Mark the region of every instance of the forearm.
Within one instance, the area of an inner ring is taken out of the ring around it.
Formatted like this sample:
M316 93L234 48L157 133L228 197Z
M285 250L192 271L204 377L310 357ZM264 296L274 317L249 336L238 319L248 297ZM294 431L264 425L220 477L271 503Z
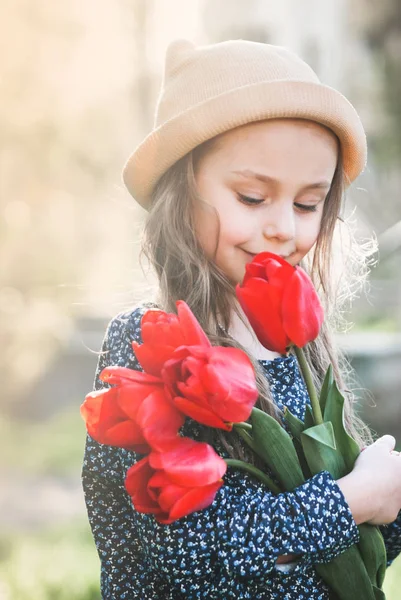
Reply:
M295 490L274 496L259 487L259 494L247 476L238 479L231 492L223 487L220 491L220 505L217 522L218 544L218 559L223 562L229 572L235 572L242 576L258 576L262 573L267 573L273 569L279 557L290 554L299 556L298 571L304 571L314 563L328 562L352 545L359 541L359 533L340 489L327 471L317 475Z
M369 488L352 472L336 481L340 488L348 504L356 524L358 525L365 522L370 521L373 517L372 507L374 502L374 491L371 487Z

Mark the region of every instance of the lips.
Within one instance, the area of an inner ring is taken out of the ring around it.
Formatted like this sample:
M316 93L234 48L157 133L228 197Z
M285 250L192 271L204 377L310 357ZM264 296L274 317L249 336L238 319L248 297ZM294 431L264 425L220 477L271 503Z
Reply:
M245 250L244 251L251 259L251 260L260 253L252 253ZM273 254L276 254L281 258L285 260L289 258L290 255L283 255L275 253ZM265 252L267 251L262 251Z

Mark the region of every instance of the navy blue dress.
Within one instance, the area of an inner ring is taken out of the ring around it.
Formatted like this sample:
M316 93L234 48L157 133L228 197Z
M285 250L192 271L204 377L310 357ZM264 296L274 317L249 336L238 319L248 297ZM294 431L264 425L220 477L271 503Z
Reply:
M328 588L314 570L314 564L328 562L359 540L358 529L340 488L328 471L322 471L291 492L274 495L260 482L243 472L229 468L212 505L167 525L158 524L153 515L136 512L124 488L125 471L143 456L114 447L99 444L88 436L85 453L82 478L89 519L101 562L101 593L104 600L218 600L265 600L269 599L302 600L329 599ZM130 347L133 340L141 343L140 320L147 306L117 315L108 326L96 372L94 390L109 386L99 380L98 375L105 366L112 364L141 370ZM309 399L295 357L291 356L259 361L265 369L274 400L281 409L285 405L301 420ZM401 511L396 522L382 528L388 554L388 565L401 551ZM188 418L181 430L182 434L198 440L201 426ZM289 565L276 565L277 558L284 554L300 554L300 558ZM222 448L214 446L220 455L227 456Z

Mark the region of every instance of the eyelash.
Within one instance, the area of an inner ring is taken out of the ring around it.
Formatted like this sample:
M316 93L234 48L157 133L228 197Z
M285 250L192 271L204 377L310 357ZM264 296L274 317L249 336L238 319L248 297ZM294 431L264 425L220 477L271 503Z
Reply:
M241 194L237 194L241 202L248 205L258 205L260 204L265 200L261 199L257 199L245 196ZM317 205L305 205L298 203L294 203L294 207L295 206L304 212L316 212L317 208Z

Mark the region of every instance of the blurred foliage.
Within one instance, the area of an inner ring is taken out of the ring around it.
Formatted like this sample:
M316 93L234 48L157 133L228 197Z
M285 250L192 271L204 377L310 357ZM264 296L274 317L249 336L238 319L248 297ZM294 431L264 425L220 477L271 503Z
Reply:
M65 526L42 531L22 534L16 533L5 535L0 533L0 600L100 600L100 570L98 557L87 522L75 521Z
M83 4L77 0L66 3L57 3L4 0L0 5L0 128L2 135L0 175L0 338L3 349L0 364L0 376L3 383L0 404L26 394L33 383L44 373L52 358L70 338L76 314L101 312L111 303L110 296L125 284L130 290L134 273L130 270L137 254L134 205L122 197L121 167L135 143L136 130L132 126L136 94L131 89L134 72L132 64L134 44L131 37L134 8L110 1L99 4L92 0Z
M40 422L29 422L0 417L0 435L2 452L0 454L0 469L17 470L22 474L41 476L51 475L60 477L75 476L79 473L83 455L86 432L84 423L80 415L78 406L68 408L50 419Z
M0 67L1 74L0 121L2 140L0 171L0 339L3 350L0 363L0 376L3 382L1 403L11 402L28 393L33 384L45 373L53 358L70 339L76 317L82 314L116 313L115 304L139 290L145 281L137 266L139 232L144 214L127 195L121 182L121 169L128 155L151 126L153 108L161 78L162 65L151 52L160 39L172 34L174 15L160 23L163 2L146 0L97 3L93 0L58 3L4 0L0 5ZM396 76L401 54L394 51L399 30L398 0L388 0L376 5L369 0L349 0L348 18L354 2L367 9L358 11L360 26L358 34L368 40L378 59L377 78L382 79L381 59L389 70L387 80L389 112L397 119L400 77ZM252 12L246 2L236 3L235 14L245 36L263 37L261 31L273 27L266 3L252 0ZM400 218L398 198L389 196L399 189L397 178L389 189L383 187L382 192L388 201L379 205L378 197L372 200L372 212L379 228ZM373 143L383 136L383 147L392 148L388 135L401 135L399 123L393 120L386 130L377 129ZM256 5L265 11L266 20L257 18L258 33L246 22L257 14ZM212 14L208 18L214 23L220 23ZM181 34L189 27L183 20ZM192 10L186 8L186 20Z
M128 301L128 290L140 288L142 275L131 267L137 264L138 226L143 216L123 194L120 171L125 159L150 126L153 102L160 80L160 72L148 58L149 51L169 25L163 21L156 30L151 0L124 1L51 3L44 0L3 0L0 5L0 69L1 73L0 122L2 141L0 172L0 320L2 403L27 393L70 338L77 314L112 313L115 299ZM35 532L0 534L0 600L99 600L99 563L87 521L72 521L66 525ZM31 423L0 418L0 470L31 476L67 478L79 476L86 432L77 405L44 422ZM359 0L360 35L367 39L375 58L376 72L384 86L386 128L377 130L371 141L383 167L398 160L401 153L401 110L400 106L401 56L399 49L401 25L399 0L375 3L370 0ZM372 203L373 220L387 212L388 223L399 215L398 178L391 188L384 187ZM364 328L391 330L394 321L379 307L379 317L359 310L354 314ZM388 572L385 584L389 600L398 598L401 581L401 563L399 558ZM392 280L400 270L396 259L380 273ZM244 1L245 13L253 13ZM152 38L147 28L154 26Z
M383 96L386 119L383 127L376 139L371 141L378 159L383 165L396 164L399 169L401 154L401 105L400 101L401 89L401 5L399 0L384 0L379 3L368 0L364 0L364 9L362 13L364 22L363 35L367 41L375 57L378 72L381 76L384 85Z
M399 325L396 316L383 316L376 313L365 316L365 318L361 318L356 322L351 331L376 332L380 332L393 333L397 331Z

